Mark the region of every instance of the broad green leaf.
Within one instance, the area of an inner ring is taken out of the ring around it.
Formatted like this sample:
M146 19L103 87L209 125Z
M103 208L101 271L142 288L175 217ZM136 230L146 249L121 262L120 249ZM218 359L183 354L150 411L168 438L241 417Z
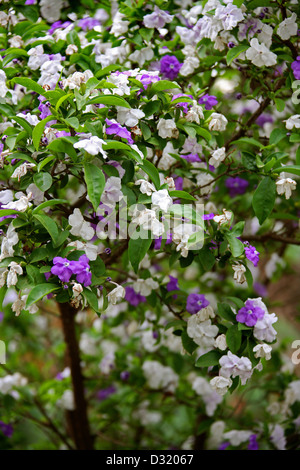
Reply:
M238 330L238 325L233 325L228 328L228 329L226 333L226 342L231 352L235 354L237 353L241 346L242 335L239 329Z
M276 172L282 172L291 173L300 176L300 165L288 165L290 166L285 166L277 168L276 167Z
M38 84L33 80L28 78L22 77L16 77L12 80L13 82L25 87L27 90L31 90L34 91L40 95L44 96L45 92L45 90Z
M68 204L68 201L64 199L50 199L52 200L48 200L42 203L38 206L33 209L33 214L45 209L47 207L51 207L60 204Z
M140 167L151 179L155 186L158 191L160 187L160 180L159 173L156 167L148 160L144 160L142 164Z
M236 322L236 317L234 313L229 305L225 303L218 303L218 312L219 316L223 318L228 321L232 322Z
M229 49L229 50L226 56L227 65L230 65L232 61L238 57L242 52L246 51L249 47L249 45L239 45Z
M185 191L177 190L173 190L169 192L169 195L174 198L189 200L193 201L197 200L194 197Z
M45 191L47 191L52 185L53 180L50 174L45 172L40 172L42 173L35 173L33 177L34 182L39 189L44 192Z
M286 130L277 128L276 128L271 132L269 140L270 144L271 145L275 145L281 141L282 139L286 137Z
M84 165L85 183L86 181L88 195L91 202L95 211L99 208L100 202L101 196L104 189L105 183L105 178L102 170L95 165L91 163L86 162Z
M219 351L213 350L206 353L204 354L199 357L195 364L196 367L210 367L215 366L219 364L219 361L222 356Z
M84 288L83 291L82 295L83 295L90 306L97 314L101 314L101 313L98 306L98 299L96 294L90 290L86 288Z
M55 107L56 111L58 111L60 107L63 103L66 100L73 96L73 93L69 93L65 95L60 97L57 102Z
M24 129L28 134L31 138L33 129L32 127L26 120L26 119L19 116L10 116L9 119L13 120L19 124L20 126L24 128Z
M55 156L51 155L45 158L41 161L39 163L37 167L38 172L40 172L44 167L45 166L50 162L54 160L55 160Z
M150 236L146 239L142 238L138 238L136 239L130 238L128 246L128 252L129 260L136 274L138 271L139 263L143 260L151 245L152 241L151 237Z
M259 184L253 196L252 204L255 214L259 221L260 225L265 221L267 217L269 217L273 209L275 201L276 195L276 185L273 179L269 177L265 177Z
M46 123L54 119L54 116L50 115L51 116L48 116L37 124L34 128L32 132L32 139L35 149L38 150L39 148L41 138L44 132L45 127Z
M193 353L198 347L198 345L194 342L192 338L189 337L186 330L185 329L182 331L181 338L183 347L189 354L193 354Z
M175 82L170 81L166 80L161 80L157 82L156 82L151 85L151 95L153 95L157 93L157 92L174 89L178 89L182 88Z
M47 231L50 235L53 241L54 245L55 245L58 240L59 234L58 228L57 225L54 220L50 217L43 214L33 214L33 217L41 223L41 224Z
M47 147L47 148L53 152L60 152L68 154L72 159L76 160L77 158L77 153L73 146L73 142L72 144L66 137L60 137L51 142Z
M232 252L233 257L238 257L244 253L244 245L241 240L240 240L235 236L228 232L227 231L224 235L228 242L230 248L231 254Z
M58 285L49 283L44 283L34 287L29 294L26 303L26 307L30 307L33 304L40 300L45 296L59 289L60 288Z
M216 260L216 259L213 253L209 248L208 246L204 246L199 252L198 257L199 262L202 267L204 271L210 271L214 265Z
M233 145L246 144L261 148L263 147L263 146L260 142L253 138L245 137L243 137L239 139L231 142L230 145Z
M29 155L16 152L15 152L6 157L6 158L10 160L13 159L23 160L28 162L33 163L36 165L36 161L30 156Z
M126 100L119 96L113 95L100 95L95 97L88 101L87 101L86 105L95 104L103 104L109 106L119 106L127 108L131 108L129 104L128 104Z

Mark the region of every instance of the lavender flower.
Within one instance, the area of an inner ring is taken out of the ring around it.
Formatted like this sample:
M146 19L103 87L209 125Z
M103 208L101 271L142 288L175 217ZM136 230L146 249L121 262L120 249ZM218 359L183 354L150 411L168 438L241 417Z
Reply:
M179 72L182 65L175 56L167 55L165 55L160 61L160 70L164 77L165 78L172 80L174 80L177 76Z
M199 104L204 104L206 110L211 110L213 106L217 105L218 103L218 101L217 99L214 95L210 95L206 94L202 96L198 101Z
M234 197L238 195L244 194L249 184L250 183L246 180L238 177L228 177L225 182L225 186L229 189L229 193L230 197Z
M166 288L168 292L178 290L180 290L178 283L178 279L177 278L170 275L169 274L169 278L170 280L166 286ZM176 294L172 296L174 300L175 299L178 298Z
M252 262L255 267L256 267L259 261L259 253L254 246L249 245L248 243L249 242L245 242L245 254L247 259ZM246 244L247 243L247 246Z
M162 235L154 240L154 248L155 250L159 250L161 247L162 239ZM165 243L166 245L171 243L172 241L172 234L169 232L168 232L166 241Z
M6 437L11 438L13 433L13 428L11 424L7 424L2 421L0 421L0 428L3 433Z
M181 158L185 159L188 163L201 162L201 160L198 154L195 154L191 153L186 155L181 155L180 154Z
M141 303L144 302L146 302L146 298L140 294L135 292L135 291L132 287L128 286L125 289L125 300L127 300L130 304L131 305L135 307Z
M90 30L92 30L95 26L99 26L101 24L97 19L89 17L85 17L87 18L83 18L78 21L78 26L85 31Z
M300 79L300 57L299 55L296 59L296 61L292 62L291 67L291 68L293 71L294 76L296 80Z
M127 140L129 144L133 144L134 140L132 139L131 134L126 128L122 126L114 120L110 120L106 118L106 123L108 127L106 127L106 131L105 131L107 135L116 135Z
M69 282L70 279L73 273L73 262L68 260L67 258L56 257L52 260L54 265L51 269L51 273L58 276L61 281L64 282Z
M192 294L194 293L190 294L189 295L187 299L186 309L189 313L194 314L198 313L200 310L208 306L210 303L205 297L203 294Z
M97 398L99 401L103 401L110 397L110 396L116 392L116 389L114 385L112 385L104 389L99 390L97 394Z
M191 104L192 103L184 102L178 102L175 106L179 108L179 107L183 108L183 112L186 114L188 111L188 109ZM178 93L180 94L175 94L172 99L172 101L173 101L181 97L185 97L193 99L193 96L191 95L187 95L183 93Z
M92 275L91 270L90 272L89 260L86 255L81 255L78 261L73 262L72 269L73 267L73 274L76 274L76 278L77 282L82 284L86 287L90 285L91 285L91 281Z
M249 439L248 451L249 450L258 450L259 448L257 441L257 437L256 434L252 434Z
M264 310L256 305L253 301L249 300L247 300L244 307L241 308L236 316L236 320L241 323L244 323L249 327L255 326L258 320L262 319L264 316Z

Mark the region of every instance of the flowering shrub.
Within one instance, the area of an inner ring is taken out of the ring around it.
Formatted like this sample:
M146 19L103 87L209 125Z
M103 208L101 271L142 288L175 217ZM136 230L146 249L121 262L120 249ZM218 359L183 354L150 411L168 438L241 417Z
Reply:
M1 242L0 269L2 338L7 345L7 358L0 375L0 444L3 448L92 449L299 449L300 381L286 352L287 340L277 338L281 322L274 300L268 297L267 285L293 266L284 257L298 255L300 149L300 113L296 82L299 78L298 2L203 0L80 2L22 0L1 4L0 19L1 62L0 81L1 186L0 191Z

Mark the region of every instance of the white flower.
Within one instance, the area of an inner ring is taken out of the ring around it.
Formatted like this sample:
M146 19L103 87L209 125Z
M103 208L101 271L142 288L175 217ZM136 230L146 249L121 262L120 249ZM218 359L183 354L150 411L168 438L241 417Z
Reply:
M220 334L222 335L217 336L215 340L215 347L223 351L225 351L228 347L226 340L226 338L225 334Z
M191 245L189 245L189 239L192 235L201 230L201 227L198 226L193 224L186 223L182 223L173 229L172 240L177 246L176 247L176 251L180 251L182 257L187 257L188 255L188 250L191 249Z
M129 127L134 127L138 124L139 120L143 118L145 116L144 112L138 109L132 109L134 108L129 109L122 107L117 107L117 120L121 125L125 125Z
M220 163L223 162L226 156L226 151L225 147L221 147L223 148L219 148L213 152L211 157L209 160L209 164L215 167L215 168L219 167Z
M154 191L155 193L156 189L150 182L149 182L143 179L140 179L135 182L135 185L140 185L140 192L149 196L151 196Z
M290 178L278 178L276 181L276 189L278 194L280 195L284 194L286 199L288 199L291 197L292 191L296 189L296 181Z
M39 4L40 8L40 13L42 17L46 19L47 22L52 23L57 22L60 18L60 10L62 9L63 5L63 1L61 0L54 0L50 2L47 0L41 0Z
M173 19L173 15L171 15L165 11L160 9L159 9L155 4L153 13L152 13L143 17L143 22L146 28L155 28L160 29L164 27L166 23L170 23Z
M83 289L82 285L78 283L74 283L72 287L72 289L74 297L78 297L83 291Z
M90 261L94 261L96 260L99 253L99 250L101 250L101 245L96 245L92 243L86 243L79 241L81 240L76 240L76 241L69 243L68 246L72 246L77 250L81 251L81 250L85 252L86 255Z
M153 50L151 46L147 46L147 47L140 49L135 50L132 54L129 55L128 59L132 61L133 62L137 62L140 68L141 67L142 67L145 62L150 60L153 58L154 54Z
M78 47L74 44L69 44L66 49L66 55L71 55L78 52Z
M22 48L24 43L23 42L22 37L18 35L16 35L14 36L8 40L10 47L15 48Z
M170 197L167 189L161 189L163 190L156 191L152 193L152 203L154 206L158 206L163 212L167 212L172 205L173 205L173 201L171 197Z
M121 190L121 178L112 176L107 179L101 198L101 202L105 204L114 204L116 203L122 198L123 194Z
M212 388L210 384L205 378L201 377L195 377L197 378L193 381L192 388L202 399L204 401L206 409L206 414L209 416L213 416L218 404L222 402L221 396Z
M91 136L91 137L87 139L83 139L73 145L74 148L83 149L88 153L91 155L96 155L100 153L102 154L103 158L107 159L107 153L104 151L102 146L107 143L102 139L101 139L96 136Z
M242 10L236 6L229 3L229 4L225 6L221 5L216 8L215 14L215 18L221 20L224 30L228 31L236 27L239 22L243 21L244 17Z
M116 284L117 286L112 291L108 293L107 297L110 304L115 305L118 301L122 300L125 296L125 289L120 285Z
M212 113L210 117L209 128L210 131L224 131L228 122L228 121L225 116L219 113Z
M116 37L118 37L126 33L128 30L129 21L124 21L125 15L117 11L113 18L112 29L111 27L110 33L114 35Z
M163 138L170 138L175 137L178 132L175 121L172 119L168 119L160 118L157 125L158 133L159 136Z
M151 278L146 278L148 279L139 279L133 283L133 287L136 293L141 294L141 295L146 297L150 295L152 291L153 290L157 289L159 286L159 284Z
M12 261L8 266L10 268L8 273L7 276L7 287L9 288L17 284L18 278L17 276L23 274L23 270L21 266L16 263L17 262Z
M185 77L192 74L195 70L200 64L198 57L192 56L187 56L184 61L181 67L179 72L180 74L181 75Z
M156 361L144 361L142 368L143 372L146 379L150 388L155 389L164 389L165 391L174 392L178 385L179 378L177 374L169 367L163 365Z
M276 448L276 449L281 450L286 450L286 440L284 431L283 427L279 424L274 425L270 424L269 425L269 430L272 431L270 437L270 439Z
M293 116L282 122L286 122L286 129L290 130L294 128L294 127L298 129L300 128L300 114L298 114Z
M291 16L287 18L279 24L277 29L277 33L282 40L288 40L293 36L297 35L298 28L297 21L297 17L296 13L292 13L292 15Z
M212 324L210 319L202 321L201 317L198 313L192 315L188 318L187 325L187 332L188 336L192 338L196 344L200 346L204 351L208 351L214 348L215 337L217 336L219 330L217 326Z
M221 225L226 224L230 222L232 217L232 212L225 209L223 209L223 214L214 216L213 220L221 226Z
M131 90L129 86L129 81L127 76L123 73L116 74L112 73L107 79L107 81L114 84L118 88L114 88L111 90L113 94L116 94L120 96L126 95L130 95Z
M278 318L275 313L270 314L266 313L262 319L258 320L255 326L254 327L253 334L255 338L261 341L265 341L271 343L276 339L277 333L277 332L272 325L273 323L277 322Z
M132 218L132 224L135 225L141 226L144 230L151 230L152 233L155 237L159 237L163 234L164 230L164 226L157 218L155 210L145 209L141 211L135 211Z
M42 203L44 200L44 192L39 189L34 183L31 183L26 189L26 191L27 195L31 193L31 199L33 200L34 204L38 205Z
M62 79L63 87L64 89L68 87L70 89L80 89L81 84L85 83L87 82L89 78L93 77L93 73L89 70L86 70L86 71L82 73L77 71L71 75L69 75L67 79Z
M71 226L70 233L75 236L78 236L82 238L87 241L92 239L95 233L94 229L91 227L89 223L85 221L82 215L80 210L76 207L73 212L74 213L70 215L68 219L69 223Z
M0 97L3 98L5 97L7 92L8 92L8 89L6 85L6 75L4 71L2 70L0 70Z
M258 39L254 38L250 40L250 48L246 50L246 55L247 59L251 61L255 65L259 67L265 66L270 67L277 63L277 55L272 52L263 44L259 44Z
M217 376L210 380L210 384L213 390L214 390L221 396L226 394L228 390L229 386L230 388L232 384L232 380L229 378L228 378L221 376Z
M242 284L247 281L246 280L245 274L246 270L245 266L241 264L235 264L237 265L232 265L232 269L234 270L234 275L233 277L236 282L240 284Z
M13 201L14 197L13 192L12 190L4 190L0 191L0 204L3 205L7 204L12 201Z
M258 358L266 358L264 359L269 360L271 359L271 355L272 347L269 345L264 343L256 345L253 349L254 354L255 352L255 357Z
M176 159L170 155L170 153L177 154L177 150L175 150L172 143L168 142L166 146L164 147L163 151L162 156L159 161L157 167L158 168L165 171L169 169L172 165L176 163Z
M220 375L227 378L239 376L241 379L241 383L243 386L251 376L253 371L251 362L249 358L243 356L239 357L228 351L227 355L223 355L219 361L220 366L221 364L220 372L219 370Z
M35 167L36 165L32 163L29 163L25 162L16 168L11 176L11 178L17 178L19 182L21 178L22 177L27 174L28 169Z
M13 256L14 252L14 250L13 246L17 244L19 240L18 235L13 226L11 222L8 228L6 235L2 239L1 248L1 252L0 261L1 261L5 258Z
M223 434L224 441L225 440L229 440L230 444L233 446L238 446L242 443L248 441L250 437L253 433L252 431L242 430L233 430Z
M36 70L40 69L43 64L47 61L48 61L48 55L44 53L43 46L42 44L28 50L28 54L29 58L27 65L31 70Z
M16 210L24 213L31 204L29 201L32 197L32 193L30 193L26 196L21 193L16 193L16 197L20 196L18 200L16 201L9 202L8 204L2 206L3 209L9 209Z
M75 410L75 404L73 392L72 390L68 389L69 390L65 390L62 396L56 403L58 406L64 409L71 411Z
M193 102L192 106L189 110L185 117L188 122L195 122L198 124L200 124L200 119L204 119L204 116L202 107L199 105L197 103L194 99Z

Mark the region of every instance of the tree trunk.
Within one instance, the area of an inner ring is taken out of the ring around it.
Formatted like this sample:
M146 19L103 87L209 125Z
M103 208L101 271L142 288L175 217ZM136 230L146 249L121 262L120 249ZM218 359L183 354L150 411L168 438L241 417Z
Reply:
M66 352L66 358L67 366L70 367L74 397L75 409L67 412L67 417L69 429L71 436L74 441L77 450L93 450L93 439L90 433L87 411L87 404L84 393L84 382L80 362L80 358L78 342L76 337L75 324L75 318L77 310L68 303L58 303L61 316L63 330L65 342L67 347Z

